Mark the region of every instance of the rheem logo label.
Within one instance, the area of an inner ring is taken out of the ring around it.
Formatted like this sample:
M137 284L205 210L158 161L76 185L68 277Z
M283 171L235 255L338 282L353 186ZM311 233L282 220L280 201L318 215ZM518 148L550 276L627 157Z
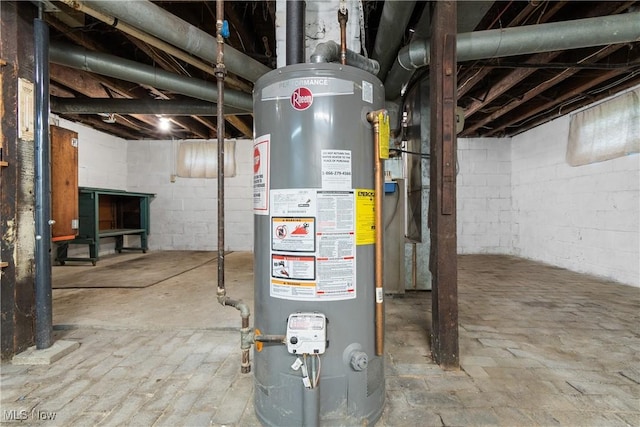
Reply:
M291 96L290 100L292 105L295 110L302 111L308 109L311 105L313 101L313 94L308 88L304 87L300 87L295 89Z

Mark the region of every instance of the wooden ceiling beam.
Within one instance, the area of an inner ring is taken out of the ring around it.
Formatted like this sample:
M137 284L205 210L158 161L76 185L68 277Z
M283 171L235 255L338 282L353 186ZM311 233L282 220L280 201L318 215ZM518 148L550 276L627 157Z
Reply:
M51 81L49 86L50 88L50 94L53 96L63 98L73 98L76 96L73 92L62 86L60 86L55 82Z
M52 27L64 35L68 39L74 43L89 50L94 51L107 52L106 48L100 43L97 42L93 39L89 38L85 32L81 31L77 28L72 28L67 25L50 13L46 13L45 18L46 22Z
M640 83L640 76L618 85L614 88L604 90L600 93L596 95L586 96L580 99L576 99L570 106L564 105L561 112L553 110L543 115L532 121L526 123L526 126L521 126L509 131L510 135L518 134L539 125L581 108L588 106L599 101L612 96L626 89L636 86ZM512 125L509 127L513 128L516 127ZM579 93L575 96L578 97Z
M211 134L209 128L202 124L196 121L189 117L171 116L170 120L174 122L188 131L201 138L205 139L209 139Z
M469 127L464 129L461 136L469 136L474 134L477 130L491 122L492 122L531 100L540 94L562 82L580 71L578 68L564 70L552 78L547 80L534 88L526 92L519 98L513 100L479 121L475 122ZM595 54L591 54L583 59L580 63L594 63L610 55L614 52L622 47L622 45L612 45L602 49ZM561 102L557 98L550 102ZM540 110L528 115L530 116L541 111ZM521 119L516 119L511 124ZM502 126L500 130L505 129Z
M480 82L484 80L488 74L492 71L490 67L482 67L478 72L469 78L463 77L460 79L465 81L458 87L458 97L461 98L463 96ZM538 24L547 22L568 2L564 1L556 1L558 2L553 2L551 8L542 15L536 23ZM531 9L530 3L527 8L526 8L511 21L508 26L510 27L514 27L525 21L533 12L537 8Z
M95 98L103 98L110 97L110 95L100 83L89 73L84 71L76 70L53 63L50 63L49 69L50 79L54 82L64 87L69 88L76 92L88 97Z
M95 129L121 138L126 139L135 140L140 139L140 135L132 133L121 126L106 123L99 119L93 116L62 116L70 120L75 121L86 124Z
M244 123L241 117L232 115L226 116L226 120L239 131L243 134L242 135L248 138L253 138L253 131L251 127Z
M256 35L252 30L252 26L246 24L244 20L239 15L236 9L235 5L226 3L225 6L225 12L226 18L231 25L230 28L232 31L232 39L237 39L239 46L245 51L256 51L259 38ZM214 16L215 14L208 5L209 9Z
M518 68L502 78L496 83L492 84L488 91L485 95L482 100L475 100L465 107L465 119L467 119L475 113L492 102L497 98L512 88L537 71L537 68ZM543 64L552 60L562 54L562 51L554 51L533 55L524 62L526 64Z
M191 116L193 119L201 123L205 126L210 130L210 138L211 138L216 134L217 130L217 126L210 120L207 117L203 116Z
M164 55L161 54L151 46L141 40L129 35L130 34L123 34L127 39L139 49L143 52L162 68L165 70L172 72L176 74L180 74L184 75L184 69L178 66L173 58L169 59Z

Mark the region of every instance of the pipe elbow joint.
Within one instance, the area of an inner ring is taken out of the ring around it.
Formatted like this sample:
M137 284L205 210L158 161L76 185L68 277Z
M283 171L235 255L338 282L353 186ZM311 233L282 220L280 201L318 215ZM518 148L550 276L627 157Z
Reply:
M249 306L245 303L241 301L237 304L236 308L240 311L240 316L244 319L248 319L250 316L250 310Z
M328 41L323 43L319 43L316 47L310 58L310 62L315 63L324 63L333 62L338 59L339 51L339 46L334 41Z

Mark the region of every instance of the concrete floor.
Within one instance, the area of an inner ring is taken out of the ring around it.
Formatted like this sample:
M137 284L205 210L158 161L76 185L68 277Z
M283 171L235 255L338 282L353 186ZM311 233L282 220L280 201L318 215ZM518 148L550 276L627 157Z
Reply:
M472 255L459 257L460 371L444 371L432 362L428 343L431 305L430 292L409 293L403 298L386 298L386 376L387 404L378 426L471 426L483 425L526 426L640 426L640 290L513 257ZM192 426L219 425L258 426L252 405L253 376L239 374L239 317L234 309L219 306L215 299L217 266L215 261L144 289L63 289L54 291L55 338L81 342L80 348L50 366L1 365L2 424L12 417L24 417L23 425L97 425ZM226 257L226 282L231 296L252 301L251 253L232 253ZM97 267L83 266L54 267L54 282L87 269L101 269L139 254L125 254L101 260Z

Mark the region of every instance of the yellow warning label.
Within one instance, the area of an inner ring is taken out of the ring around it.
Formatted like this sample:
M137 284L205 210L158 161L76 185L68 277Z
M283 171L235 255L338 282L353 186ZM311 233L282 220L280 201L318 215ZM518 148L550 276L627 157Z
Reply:
M375 193L373 189L356 189L355 193L356 201L356 245L362 245L375 244L375 204L374 199Z
M389 117L386 112L380 112L378 117L379 121L379 159L389 159L390 128Z

